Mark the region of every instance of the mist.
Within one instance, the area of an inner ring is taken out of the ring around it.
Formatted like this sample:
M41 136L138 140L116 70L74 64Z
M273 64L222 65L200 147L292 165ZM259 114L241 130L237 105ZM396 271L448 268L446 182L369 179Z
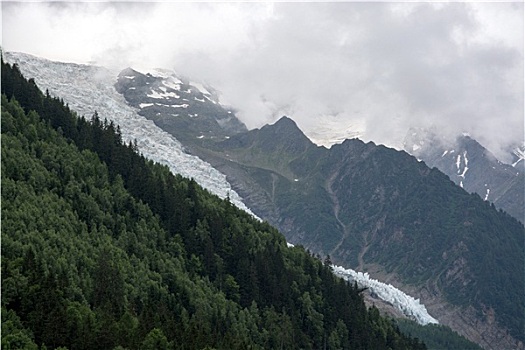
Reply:
M155 67L169 68L194 80L208 83L221 92L221 101L237 109L237 116L250 128L256 128L286 115L294 119L307 135L313 135L323 125L348 130L349 135L359 134L360 138L400 149L408 127L432 127L451 137L465 131L506 162L508 147L524 141L523 3L346 3L2 3L3 50L24 52L54 60L82 63L95 63L113 69Z

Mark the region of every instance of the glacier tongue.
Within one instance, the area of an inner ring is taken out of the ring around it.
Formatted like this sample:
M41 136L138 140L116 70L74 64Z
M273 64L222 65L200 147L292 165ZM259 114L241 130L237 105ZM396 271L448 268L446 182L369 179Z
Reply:
M181 143L172 136L158 127L151 121L139 115L136 110L128 105L123 97L115 90L114 85L118 74L102 67L55 62L25 54L6 52L5 57L6 61L17 64L26 78L33 78L42 91L48 90L50 94L63 99L73 111L88 118L97 111L101 119L106 118L120 126L123 140L127 143L136 140L140 152L146 157L154 161L168 166L172 172L190 178L194 178L197 183L222 198L229 197L233 204L257 218L255 214L244 204L240 196L233 190L223 174L199 158L186 153Z
M349 281L356 281L359 286L368 288L379 296L383 300L388 302L401 311L408 317L413 319L421 325L431 324L438 324L437 320L428 314L425 306L420 303L419 299L415 299L389 284L386 284L370 278L368 273L357 272L351 269L346 269L340 266L332 265L334 274Z
M128 105L122 96L114 89L117 73L101 67L55 62L25 54L6 52L4 57L8 62L17 64L26 78L33 78L43 91L48 90L50 94L64 99L72 110L89 118L96 110L102 119L106 118L120 126L122 137L125 142L136 140L139 149L145 157L168 166L172 172L187 177L193 177L200 185L222 198L229 196L232 203L257 218L246 206L239 195L233 190L223 174L199 158L186 153L181 143L172 136L158 127L151 121L139 115L136 110ZM429 315L425 307L419 301L390 285L371 279L368 275L338 266L333 266L333 270L336 275L351 281L356 281L361 286L369 288L381 298L421 324L438 323L438 321Z

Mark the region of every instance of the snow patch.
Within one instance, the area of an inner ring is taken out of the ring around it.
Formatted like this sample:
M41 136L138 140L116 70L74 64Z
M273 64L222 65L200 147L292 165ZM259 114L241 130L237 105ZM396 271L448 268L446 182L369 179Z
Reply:
M159 93L156 91L152 90L151 93L147 94L146 96L151 98L158 99L167 99L171 97L175 98L179 98L181 97L174 92L167 92Z
M179 86L183 83L177 78L173 77L169 77L168 79L163 81L162 84L168 88L171 89L178 91L180 91L181 87Z

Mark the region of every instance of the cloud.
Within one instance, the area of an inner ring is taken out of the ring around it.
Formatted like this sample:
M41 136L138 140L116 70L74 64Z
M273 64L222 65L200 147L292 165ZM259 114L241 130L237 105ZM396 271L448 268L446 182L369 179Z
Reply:
M3 3L3 44L5 49L32 53L52 59L80 62L95 61L107 66L118 67L132 66L172 68L194 79L206 81L222 91L222 99L237 108L239 117L251 128L272 122L284 114L293 117L306 132L311 134L323 123L358 126L364 139L399 148L409 126L432 126L448 134L468 132L503 159L508 145L523 142L523 3L346 3L49 3L27 4Z

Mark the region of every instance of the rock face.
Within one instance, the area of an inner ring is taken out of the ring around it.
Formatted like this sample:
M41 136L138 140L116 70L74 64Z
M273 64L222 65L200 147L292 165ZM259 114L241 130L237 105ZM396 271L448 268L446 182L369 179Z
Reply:
M502 163L494 155L475 140L465 135L461 135L453 141L448 141L427 130L413 129L408 133L404 143L406 151L425 162L431 167L436 167L447 175L455 183L469 192L475 192L482 198L495 204L497 208L502 209L523 223L525 216L525 174L521 169L523 161L521 157L520 148L516 148L513 153L515 160L513 165Z

